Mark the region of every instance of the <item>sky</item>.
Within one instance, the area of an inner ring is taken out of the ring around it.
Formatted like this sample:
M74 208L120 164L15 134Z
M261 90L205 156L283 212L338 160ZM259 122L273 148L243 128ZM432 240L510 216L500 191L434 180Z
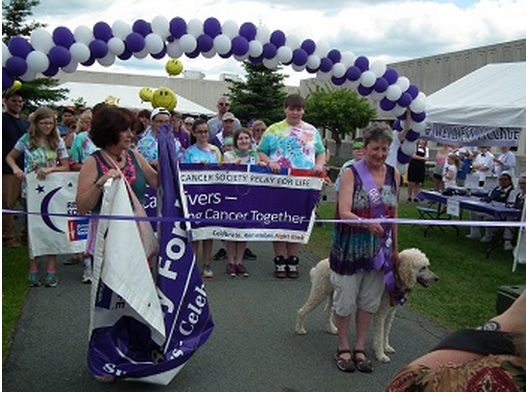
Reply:
M526 0L347 0L263 0L242 1L236 0L111 0L41 0L39 5L33 8L32 19L47 24L46 29L51 33L57 26L64 26L73 31L81 25L91 28L98 22L105 22L111 26L115 21L123 21L131 25L139 18L149 22L154 18L161 15L170 20L175 17L181 17L187 22L196 19L202 22L212 16L222 23L234 21L239 25L248 22L265 27L270 31L281 30L287 36L294 36L300 40L311 39L318 45L366 56L371 62L377 60L390 63L520 39L526 38ZM198 71L205 74L205 79L217 80L221 74L244 75L241 63L232 58L224 59L218 56L211 58L198 57L192 60L184 55L180 58L186 71ZM126 61L119 60L109 67L104 67L96 63L88 68L79 65L78 70L98 71L166 76L164 67L169 57L160 60L132 58ZM314 76L305 71L297 72L287 65L282 72L288 76L284 83L291 85L299 85L299 80Z

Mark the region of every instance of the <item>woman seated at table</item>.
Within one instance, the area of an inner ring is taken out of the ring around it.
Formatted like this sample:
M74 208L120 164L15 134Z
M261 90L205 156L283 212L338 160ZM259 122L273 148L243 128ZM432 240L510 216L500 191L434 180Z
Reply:
M507 203L510 195L513 189L512 176L508 171L503 171L499 177L499 185L489 192L488 196L480 199L481 201L490 202L496 202ZM486 243L492 241L494 232L494 228L486 227L484 236L481 237L481 227L477 226L470 226L470 234L466 236L471 239L476 239ZM476 221L489 221L494 220L494 217L485 213L472 211L470 212L471 220Z

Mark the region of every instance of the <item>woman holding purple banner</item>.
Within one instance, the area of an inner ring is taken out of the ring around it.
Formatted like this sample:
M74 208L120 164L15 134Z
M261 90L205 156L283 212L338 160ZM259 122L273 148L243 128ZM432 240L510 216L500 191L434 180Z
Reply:
M302 118L305 112L305 101L299 94L292 94L287 96L284 102L284 112L287 118L280 122L272 124L264 133L258 146L258 154L262 163L267 165L273 173L280 173L281 168L292 168L306 170L311 170L315 173L321 175L325 169L325 151L319 131L313 126L303 121ZM286 278L297 279L299 275L298 267L300 243L277 241L273 243L274 252L275 278Z
M398 262L398 245L396 225L373 222L364 223L359 221L365 219L396 218L400 176L396 169L386 164L390 144L393 139L388 125L373 125L364 132L365 158L345 168L342 176L335 214L336 220L353 220L353 223L335 223L332 236L332 246L330 255L331 281L334 288L333 304L338 332L338 348L334 358L338 369L345 372L353 372L356 368L361 372L369 373L373 371L372 362L366 357L365 346L371 315L378 310L384 289L394 287L394 279L392 269ZM352 351L349 342L349 334L352 312L355 312L356 328L356 342Z

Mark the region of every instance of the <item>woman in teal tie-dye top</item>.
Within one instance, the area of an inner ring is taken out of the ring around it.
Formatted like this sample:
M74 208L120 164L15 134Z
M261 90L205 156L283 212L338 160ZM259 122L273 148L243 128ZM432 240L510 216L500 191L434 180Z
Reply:
M285 120L271 125L263 135L257 149L260 160L264 163L275 173L279 173L282 168L293 168L307 170L311 170L320 175L324 172L325 162L325 149L323 145L321 135L315 127L303 121L302 118L305 112L305 105L304 100L299 94L291 94L285 98L284 106ZM279 241L273 244L274 250L275 278L282 278L288 277L294 279L299 277L298 268L300 243Z

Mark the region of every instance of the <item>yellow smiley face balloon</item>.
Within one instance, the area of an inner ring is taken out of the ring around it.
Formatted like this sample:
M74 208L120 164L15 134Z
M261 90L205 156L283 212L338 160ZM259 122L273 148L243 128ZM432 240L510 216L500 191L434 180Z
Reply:
M153 92L151 103L153 108L163 107L170 111L174 109L177 103L177 99L175 93L171 90L165 87L161 87Z
M139 96L143 102L151 102L153 94L153 90L148 87L143 87L139 92Z
M168 60L165 66L165 70L169 75L174 76L179 75L183 70L183 66L182 62L178 59L171 59L169 60Z

